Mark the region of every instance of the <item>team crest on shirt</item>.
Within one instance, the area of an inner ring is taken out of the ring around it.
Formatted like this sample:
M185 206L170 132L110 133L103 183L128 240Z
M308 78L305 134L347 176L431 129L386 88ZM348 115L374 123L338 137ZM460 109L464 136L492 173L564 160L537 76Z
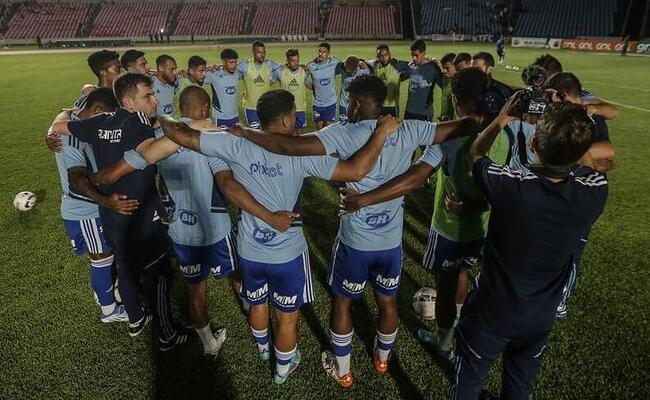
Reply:
M198 221L198 216L194 212L189 210L181 209L178 216L179 219L183 224L191 226L195 225Z
M166 114L173 114L174 110L174 108L173 104L167 104L163 106L163 112Z
M391 221L390 215L386 212L382 212L378 213L371 213L366 217L365 222L371 229L379 229L386 226Z
M232 95L236 93L236 87L234 86L229 86L225 87L225 93L229 95Z
M399 139L398 135L394 134L388 136L384 143L384 148L387 148L392 146L396 146L399 140Z
M266 244L273 240L276 236L276 232L268 228L256 228L253 233L254 240L261 244Z
M258 75L253 81L253 83L257 86L263 86L265 84L265 80L260 76L262 75Z

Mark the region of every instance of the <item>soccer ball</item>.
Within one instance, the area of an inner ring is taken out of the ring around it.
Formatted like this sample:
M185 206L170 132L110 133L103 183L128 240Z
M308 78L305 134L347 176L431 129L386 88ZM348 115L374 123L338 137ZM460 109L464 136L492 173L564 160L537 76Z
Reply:
M15 208L21 211L28 211L32 209L36 204L37 198L35 194L27 191L19 192L15 197L13 203Z
M420 319L430 321L435 319L435 303L437 294L436 290L431 288L423 287L418 290L414 295L412 300L414 309L416 313Z

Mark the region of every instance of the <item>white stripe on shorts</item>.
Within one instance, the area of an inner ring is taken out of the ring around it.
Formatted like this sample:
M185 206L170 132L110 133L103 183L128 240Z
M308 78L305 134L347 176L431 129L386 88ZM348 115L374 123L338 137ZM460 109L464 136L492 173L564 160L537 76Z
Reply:
M304 303L309 303L315 301L315 295L313 290L313 286L308 249L302 254L304 272L305 274L305 284L303 292L303 299Z
M87 219L79 221L82 235L86 244L87 249L89 253L95 254L99 254L104 252L100 236L98 227L94 219Z
M338 236L337 237L334 242L332 249L332 259L330 269L330 273L328 279L328 284L331 286L333 282L333 278L334 268L336 260L336 255L337 255L340 243Z

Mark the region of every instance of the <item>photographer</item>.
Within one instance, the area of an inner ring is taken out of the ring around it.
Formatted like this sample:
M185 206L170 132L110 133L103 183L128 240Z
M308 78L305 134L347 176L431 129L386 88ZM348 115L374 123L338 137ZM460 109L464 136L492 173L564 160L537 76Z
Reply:
M582 107L566 102L549 105L541 116L530 143L534 158L529 172L514 171L506 166L493 163L486 155L500 131L518 114L523 92L519 92L506 103L497 117L471 145L469 160L476 184L483 190L492 209L485 243L483 267L476 286L464 305L456 334L458 355L452 398L477 399L493 362L503 353L503 372L501 398L528 398L533 381L539 370L547 340L555 320L555 313L572 268L574 252L584 234L603 211L607 195L607 178L592 170L585 176L576 176L572 171L594 142L595 130L593 122Z

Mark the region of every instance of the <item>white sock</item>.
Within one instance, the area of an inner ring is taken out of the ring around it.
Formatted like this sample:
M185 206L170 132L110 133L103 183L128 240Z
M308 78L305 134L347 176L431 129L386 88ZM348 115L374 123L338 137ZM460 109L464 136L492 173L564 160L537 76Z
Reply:
M394 345L395 340L397 335L397 328L393 333L385 334L377 330L377 346L376 348L378 357L380 361L387 361L390 353Z
M286 375L288 371L290 366L291 360L297 348L297 344L293 349L288 352L282 352L275 348L274 347L276 359L276 370L277 374L281 376Z
M460 315L463 305L463 303L456 303L456 311L457 311L456 316L457 320L460 316Z
M102 314L105 316L112 314L114 312L116 305L115 301L114 303L111 304L106 306L100 306Z
M205 327L201 328L194 327L203 345L204 351L206 353L214 353L218 351L218 344L213 334L209 323Z
M337 373L338 377L342 377L349 373L350 373L351 345L354 331L352 331L347 334L340 335L330 330L330 332L333 348L337 363Z

